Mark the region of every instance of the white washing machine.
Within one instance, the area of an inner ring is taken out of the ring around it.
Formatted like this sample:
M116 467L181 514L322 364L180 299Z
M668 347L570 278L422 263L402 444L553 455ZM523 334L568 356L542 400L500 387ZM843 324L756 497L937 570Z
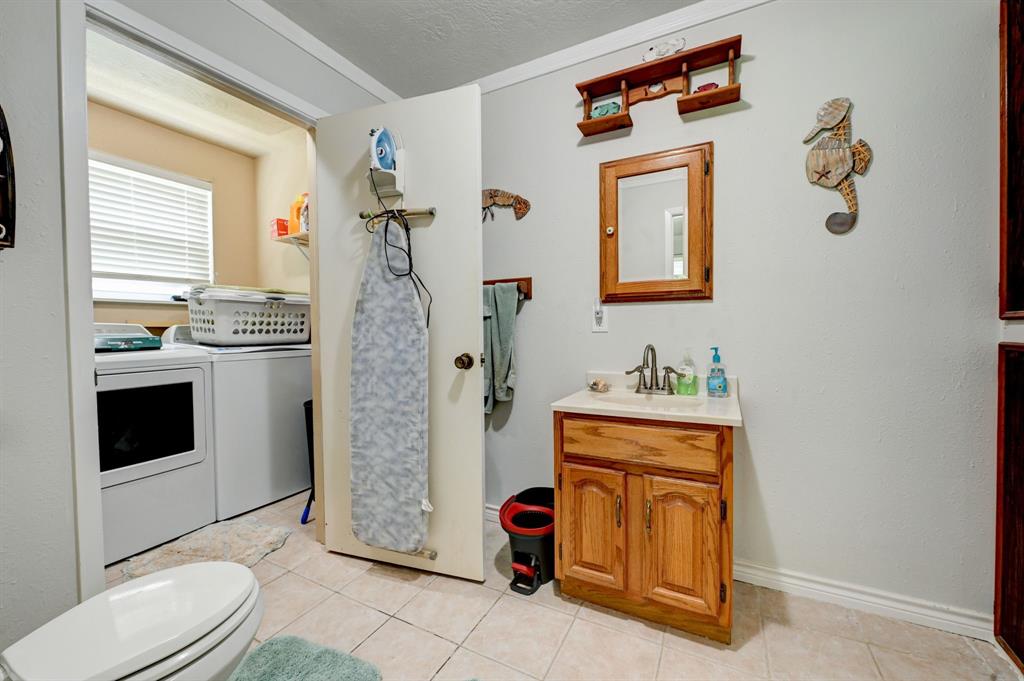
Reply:
M216 517L214 447L212 408L212 365L209 353L181 346L128 352L96 353L96 369L98 432L105 563L112 563L170 540L213 522Z
M227 519L305 490L311 486L303 403L312 397L311 345L226 347L192 344L186 327L173 327L164 333L164 342L169 347L186 347L204 352L211 361L216 482L217 520Z

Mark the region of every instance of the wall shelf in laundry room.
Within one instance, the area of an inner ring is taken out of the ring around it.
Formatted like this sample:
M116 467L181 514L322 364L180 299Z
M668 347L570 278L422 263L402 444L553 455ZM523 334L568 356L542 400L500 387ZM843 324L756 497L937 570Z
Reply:
M302 254L309 261L308 249L309 245L309 232L301 232L296 234L292 234L274 237L274 240L283 243L294 245Z

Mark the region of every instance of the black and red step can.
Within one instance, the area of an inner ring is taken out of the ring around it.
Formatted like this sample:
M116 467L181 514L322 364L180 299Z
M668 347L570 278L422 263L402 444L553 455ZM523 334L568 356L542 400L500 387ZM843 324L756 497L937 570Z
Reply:
M513 577L510 587L513 591L525 595L534 594L541 585L554 579L554 489L549 487L532 487L512 496L503 504L499 512L501 527L508 533L512 560Z

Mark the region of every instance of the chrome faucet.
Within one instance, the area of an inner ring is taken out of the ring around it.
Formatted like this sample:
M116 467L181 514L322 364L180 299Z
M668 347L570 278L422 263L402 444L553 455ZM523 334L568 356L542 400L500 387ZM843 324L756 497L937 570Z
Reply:
M659 382L656 350L653 344L647 344L644 350L642 364L627 372L626 375L639 374L639 379L635 392L641 394L674 394L669 379L670 374L679 374L671 367L665 366L663 380ZM649 371L649 378L645 375L644 371Z

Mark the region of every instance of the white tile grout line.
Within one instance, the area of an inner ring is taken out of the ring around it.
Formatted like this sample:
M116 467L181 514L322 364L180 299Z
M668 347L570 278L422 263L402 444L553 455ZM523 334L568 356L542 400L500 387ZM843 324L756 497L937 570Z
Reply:
M575 614L562 637L556 650L544 673L541 678L546 680L555 662L558 658L561 652L565 642L571 632L573 627L576 623L577 616Z
M658 659L656 666L655 665L654 680L658 679L661 669L662 660L664 655L665 648L664 639L663 635L661 644L659 648L659 652Z
M470 652L502 665L508 668L524 674L531 678L537 678L532 675L518 668L501 661L497 660L471 648L466 647L461 642L458 647L464 647ZM469 639L483 621L497 605L505 594L503 591L484 615L474 626L464 639L463 643Z
M868 644L867 647L868 647L869 655L871 659L877 675L878 679L885 679L882 673L881 668L875 656L873 647Z

